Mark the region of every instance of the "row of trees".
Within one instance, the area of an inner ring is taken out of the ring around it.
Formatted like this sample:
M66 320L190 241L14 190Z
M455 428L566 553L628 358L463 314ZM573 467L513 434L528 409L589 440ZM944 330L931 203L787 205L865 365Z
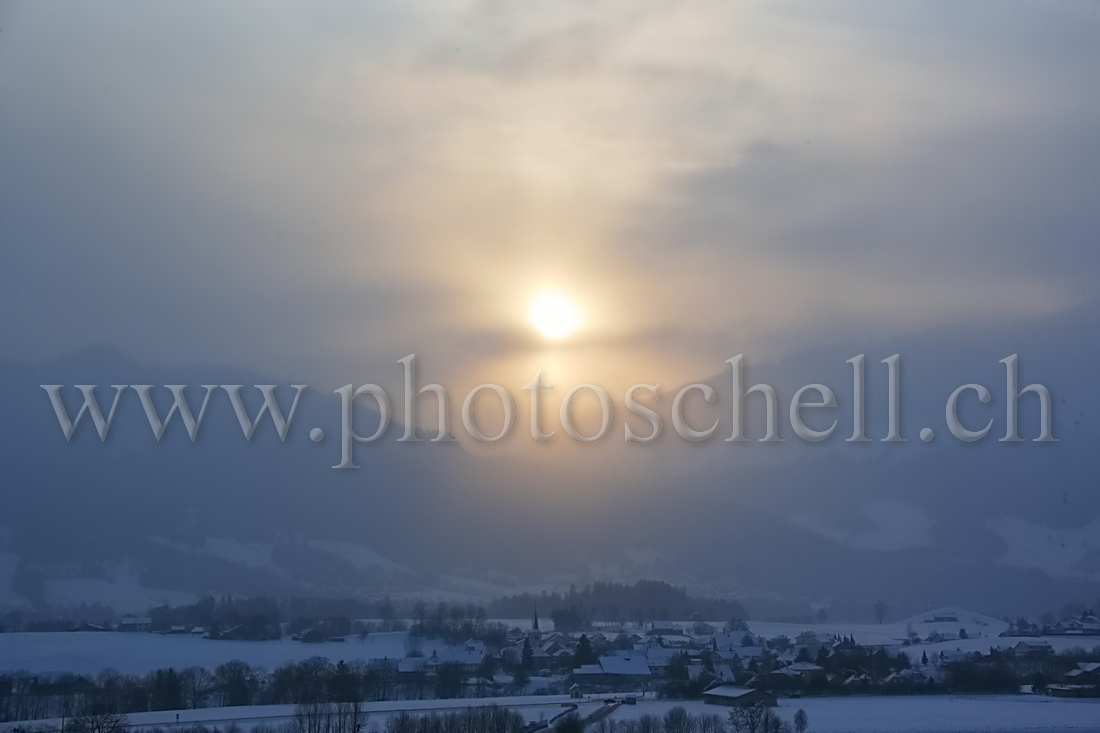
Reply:
M444 714L416 715L403 713L388 719L384 729L386 733L522 733L527 727L523 716L517 712L494 706L488 706Z
M808 719L803 709L796 712L792 725L783 721L771 710L762 706L734 709L724 716L716 714L691 714L681 706L675 706L662 715L647 714L631 720L603 719L587 727L593 733L807 733ZM384 733L523 733L528 727L521 713L495 706L486 706L445 713L412 714L407 712L388 717L383 723L373 725L369 730ZM366 728L367 717L358 705L298 705L293 721L280 725L259 724L252 728L252 733L357 733ZM94 714L73 718L69 728L72 733L129 733L130 725L126 716ZM167 730L163 728L144 729L144 733L241 733L234 723L225 728L197 726ZM571 713L556 720L552 730L556 733L581 733L587 729L577 714ZM37 733L32 727L18 733Z
M165 669L141 675L127 675L108 669L90 678L64 674L47 681L28 673L19 673L0 679L0 722L98 714L119 714L163 710L270 704L328 705L369 701L460 697L465 694L480 695L488 690L481 685L482 676L492 677L497 661L488 657L475 676L477 682L467 685L469 676L461 664L441 664L431 678L424 672L399 674L394 662L333 662L320 656L301 661L286 663L270 672L237 660L220 665L212 671L196 667L179 670Z
M747 708L734 708L724 716L716 714L692 714L681 706L674 706L662 716L647 714L631 720L603 720L586 728L575 725L571 729L568 724L557 728L558 733L571 733L587 730L597 733L805 733L808 728L808 717L804 710L798 710L794 716L793 725L781 720L774 711L761 705Z
M744 608L737 600L698 598L690 596L684 588L653 580L641 580L632 584L598 582L578 590L574 585L567 593L545 592L538 594L525 593L502 598L489 604L488 611L492 618L526 618L536 610L553 616L555 611L568 610L570 615L565 618L571 627L580 628L591 622L621 623L630 622L641 624L659 620L680 619L718 619L732 617L749 618Z
M241 597L226 594L221 596L208 596L193 603L175 606L165 605L148 609L154 630L166 630L175 626L194 628L228 627L262 618L267 623L288 623L291 633L306 627L329 627L334 635L350 634L351 619L371 619L378 630L404 630L404 619L412 618L415 606L412 602L398 603L388 598L372 601L353 599ZM110 627L117 619L115 612L99 604L83 604L64 608L39 608L8 611L0 616L0 632L35 631L66 631L84 622ZM464 607L463 612L470 617L477 613L476 608Z
M579 630L595 622L643 624L657 620L688 619L749 618L739 601L688 596L686 589L660 581L642 580L632 584L597 582L579 590L575 586L565 593L518 594L492 601L487 608L473 604L432 604L420 601L341 599L208 596L192 604L158 606L148 611L154 629L165 630L174 627L230 628L242 623L272 628L287 623L291 634L308 627L321 628L329 635L345 635L359 631L352 626L354 619L372 619L378 631L405 630L407 622L427 636L479 636L479 630L487 625L487 618L520 619L541 612L552 619L557 630ZM110 626L113 614L103 606L87 606L52 615L36 612L33 616L11 613L0 619L0 631L67 630L83 621Z
M503 624L487 622L487 611L483 607L472 604L449 604L445 602L430 605L421 601L412 606L410 619L412 623L409 630L411 634L428 638L441 638L449 643L459 643L471 638L481 640L491 645L502 646L506 639L507 629Z

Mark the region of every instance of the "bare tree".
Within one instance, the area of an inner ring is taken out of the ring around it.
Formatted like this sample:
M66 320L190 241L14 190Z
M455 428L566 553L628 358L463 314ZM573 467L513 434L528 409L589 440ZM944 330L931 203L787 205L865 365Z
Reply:
M311 702L297 705L295 709L295 726L298 733L357 733L363 728L366 717L359 702L327 703Z
M696 733L697 727L697 722L687 711L683 706L677 705L668 710L664 717L664 729L666 733Z
M312 702L299 703L295 708L295 723L299 733L329 733L329 706L321 702L316 701Z
M697 717L698 723L698 729L697 733L726 733L727 729L721 717L717 715L701 715Z
M99 713L97 714L88 714L75 717L70 723L69 730L73 733L128 733L130 725L127 715L111 713Z
M331 704L332 710L330 717L329 733L358 733L364 726L367 716L363 713L361 704L357 702L342 702Z
M570 713L560 720L553 726L553 730L557 733L583 733L585 727L580 717L575 713Z
M794 716L794 725L796 733L806 733L808 726L808 716L804 709L799 709Z
M790 726L780 720L778 716L762 704L759 703L752 707L738 708L731 710L729 717L729 724L733 733L783 733L790 730Z
M879 624L882 624L890 609L889 603L880 600L874 604L874 612Z

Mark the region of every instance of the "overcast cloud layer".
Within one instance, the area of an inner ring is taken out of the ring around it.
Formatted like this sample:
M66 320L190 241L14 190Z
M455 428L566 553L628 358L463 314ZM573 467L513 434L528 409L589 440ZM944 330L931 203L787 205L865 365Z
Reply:
M238 363L280 377L363 381L413 350L485 382L498 370L539 359L541 344L524 320L527 299L546 286L568 291L586 311L586 330L571 347L618 370L631 357L686 378L713 373L733 353L779 354L833 340L877 338L960 321L991 322L1070 309L1094 298L1100 257L1100 94L1100 6L1091 2L863 2L699 2L515 3L482 2L272 3L6 3L0 7L0 309L0 341L7 356L30 361L104 341L151 363Z

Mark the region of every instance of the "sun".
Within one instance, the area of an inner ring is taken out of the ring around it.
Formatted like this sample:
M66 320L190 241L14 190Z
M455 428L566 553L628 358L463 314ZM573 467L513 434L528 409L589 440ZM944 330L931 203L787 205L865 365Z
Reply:
M581 313L578 307L570 300L562 294L554 292L547 292L539 295L533 300L528 311L531 322L546 338L557 339L565 336L576 330L581 322Z

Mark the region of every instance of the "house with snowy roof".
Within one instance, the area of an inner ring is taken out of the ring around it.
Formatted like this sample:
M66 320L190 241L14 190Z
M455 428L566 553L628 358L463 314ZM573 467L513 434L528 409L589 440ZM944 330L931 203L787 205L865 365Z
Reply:
M736 707L754 707L758 704L762 704L767 707L773 707L777 705L778 701L776 696L763 690L752 688L740 687L732 685L719 685L703 692L704 703Z
M627 654L601 656L595 664L583 665L573 670L573 678L577 682L599 685L606 685L632 683L649 681L653 676L645 656Z

